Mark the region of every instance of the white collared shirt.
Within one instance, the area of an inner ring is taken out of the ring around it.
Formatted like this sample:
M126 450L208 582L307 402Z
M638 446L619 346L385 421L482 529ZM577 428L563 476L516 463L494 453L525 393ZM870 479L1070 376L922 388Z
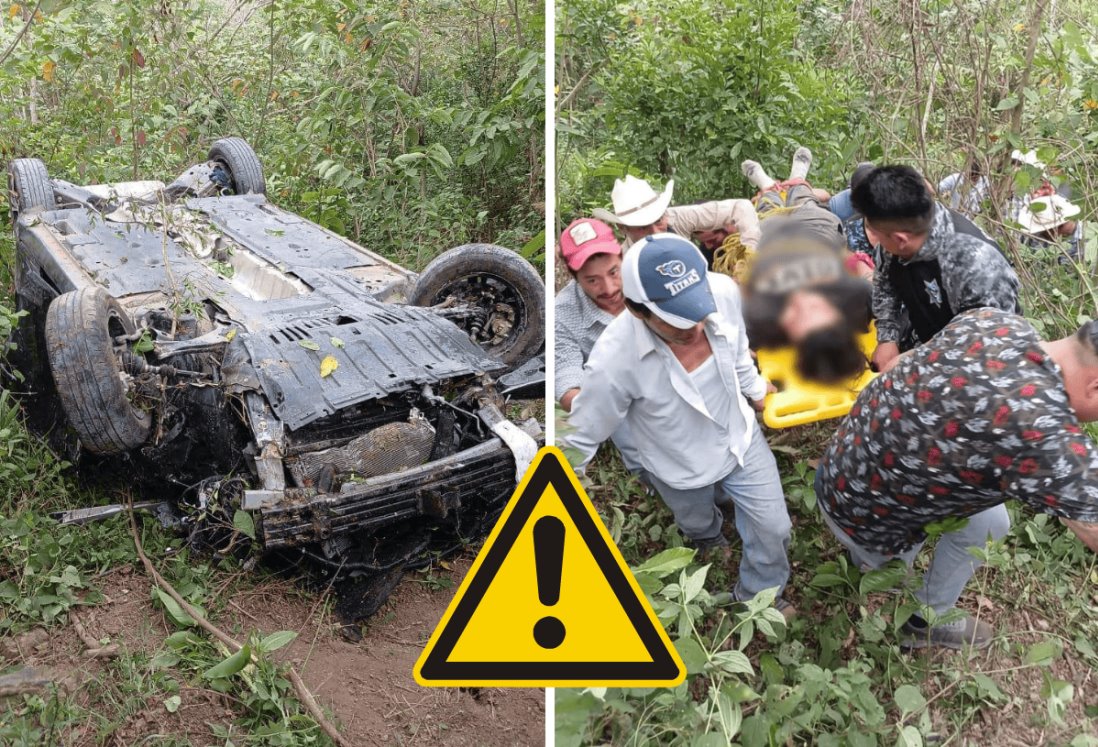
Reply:
M754 412L747 399L757 400L766 395L766 381L758 372L749 354L739 290L732 278L708 272L708 279L718 311L706 319L705 329L722 382L737 407L729 408L728 422L718 422L706 407L706 398L666 344L639 319L626 311L616 318L597 341L586 364L580 394L575 398L569 423L574 430L561 438L563 442L581 452L585 468L601 442L607 439L623 421L627 423L643 467L672 488L689 489L717 483L742 461L756 427Z

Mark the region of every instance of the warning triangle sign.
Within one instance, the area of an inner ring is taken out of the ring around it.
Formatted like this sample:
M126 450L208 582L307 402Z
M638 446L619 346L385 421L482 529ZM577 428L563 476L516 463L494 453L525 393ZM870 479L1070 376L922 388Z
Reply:
M554 447L543 447L519 485L416 664L414 678L424 686L503 686L540 687L615 686L638 687L677 685L685 678L685 667L560 450Z

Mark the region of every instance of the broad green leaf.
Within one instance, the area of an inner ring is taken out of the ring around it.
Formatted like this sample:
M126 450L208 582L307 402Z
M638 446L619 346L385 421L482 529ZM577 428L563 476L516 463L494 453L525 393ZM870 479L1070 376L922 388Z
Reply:
M278 631L267 636L259 642L258 647L261 652L268 653L280 649L295 639L298 633L292 631Z
M682 586L683 594L683 601L688 602L693 601L703 589L710 566L705 565L695 571L688 576L683 572L683 577L680 582Z
M894 701L904 714L914 713L919 711L926 706L926 700L917 686L906 684L896 689L894 693Z
M341 349L345 348L345 342L341 338L333 336L330 339L331 344L335 347Z
M181 703L181 697L178 695L173 695L163 701L166 710L170 713L174 713L178 710Z
M1030 665L1048 665L1055 659L1059 657L1062 651L1062 645L1058 639L1047 639L1034 645L1028 650L1023 659L1024 663Z
M177 625L186 626L191 626L195 624L194 620L187 614L174 598L173 598L166 592L158 587L154 587L154 593L168 614Z
M712 665L719 668L723 671L730 674L741 674L754 675L754 670L747 656L740 651L730 650L718 652L712 656Z
M253 517L249 512L239 509L234 512L233 525L236 530L253 540L255 539L255 525Z
M670 573L686 567L693 559L696 552L692 549L682 547L668 549L659 553L638 566L632 569L635 574L645 573L663 577Z
M301 347L313 351L319 351L320 349L319 344L311 340L299 340L297 344Z
M243 670L249 662L251 654L251 650L249 645L244 645L240 650L225 659L207 670L202 674L203 678L213 680L227 678Z
M699 643L695 640L691 638L685 638L674 641L674 645L687 669L687 674L697 674L704 670L707 660L706 654Z
M862 576L859 587L860 594L864 596L870 593L878 592L897 587L908 574L906 567L898 566L889 566L880 569L872 570Z
M918 729L910 725L902 727L898 735L896 743L896 747L923 747L924 742Z

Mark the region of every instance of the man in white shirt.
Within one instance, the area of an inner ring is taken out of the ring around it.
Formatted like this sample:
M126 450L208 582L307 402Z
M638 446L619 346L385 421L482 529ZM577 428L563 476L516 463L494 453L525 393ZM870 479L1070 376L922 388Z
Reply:
M751 409L761 410L769 386L750 358L737 285L727 276L707 273L705 259L694 245L682 237L663 233L643 238L624 256L622 278L627 311L612 321L593 347L569 422L575 430L562 440L582 453L582 470L603 441L626 423L646 476L672 511L679 529L699 549L727 544L721 532L724 517L717 504L731 500L736 508L736 525L744 546L734 597L742 601L769 587L783 590L789 575L787 549L791 528L776 463Z

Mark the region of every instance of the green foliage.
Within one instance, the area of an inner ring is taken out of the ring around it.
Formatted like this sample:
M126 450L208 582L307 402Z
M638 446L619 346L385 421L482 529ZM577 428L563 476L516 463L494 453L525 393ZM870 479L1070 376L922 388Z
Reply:
M795 1L762 4L745 0L678 0L668 3L583 3L567 0L561 4L562 95L578 86L580 93L563 115L561 213L564 222L590 205L605 205L611 179L624 170L661 181L674 176L676 203L745 195L751 190L738 167L743 158L756 158L774 174L785 175L794 147L805 144L816 153L819 177L839 177L851 152L865 136L864 125L857 124L861 106L845 72L819 65L798 41L802 26Z
M1090 556L1059 524L1045 515L1027 516L1011 505L1014 528L1006 540L973 551L987 567L974 579L971 592L1006 611L1014 610L1017 598L1026 599L1026 609L1054 623L1051 632L1036 640L1018 641L1008 628L989 654L977 657L904 655L897 649L898 629L920 606L909 596L921 579L921 567L913 574L899 561L864 573L850 563L803 494L815 476L803 459L779 458L795 529L790 551L794 572L788 593L801 612L788 625L770 605L773 595L764 593L741 608L728 606L737 556L716 562L684 547L668 511L626 474L616 456L601 453L588 468L591 494L638 581L688 668L687 682L677 688L556 690L557 744L767 745L809 743L827 745L926 744L964 734L968 724L985 712L993 718L1002 707L1030 708L1030 688L1011 688L1013 678L1031 673L1041 690L1040 711L1030 717L1070 735L1088 727L1076 720L1078 681L1069 681L1055 665L1069 655L1095 667L1094 620L1079 592L1093 568Z
M135 178L169 179L202 154L214 138L236 133L251 141L263 161L271 200L418 269L443 250L459 243L490 241L519 249L541 230L543 123L540 4L517 2L505 9L479 0L473 3L275 2L239 9L208 1L114 3L102 0L79 4L65 2L44 4L0 73L0 154L43 157L52 174L83 183ZM0 44L7 45L22 29L30 9L0 24Z

